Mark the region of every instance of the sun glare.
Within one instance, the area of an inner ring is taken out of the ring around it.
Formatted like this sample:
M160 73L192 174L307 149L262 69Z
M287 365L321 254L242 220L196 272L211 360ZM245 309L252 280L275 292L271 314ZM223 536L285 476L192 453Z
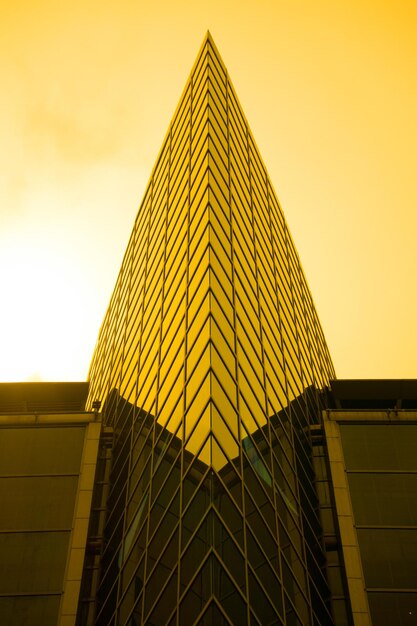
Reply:
M6 381L45 380L64 380L79 379L80 366L80 360L85 359L83 347L85 343L83 335L89 323L88 309L84 295L88 288L83 277L81 267L74 266L74 254L70 262L63 251L58 250L56 245L45 237L36 239L36 244L20 240L0 247L0 266L4 275L2 279L3 303L0 313L0 341L2 356L0 360L0 380ZM90 341L86 349L91 350Z

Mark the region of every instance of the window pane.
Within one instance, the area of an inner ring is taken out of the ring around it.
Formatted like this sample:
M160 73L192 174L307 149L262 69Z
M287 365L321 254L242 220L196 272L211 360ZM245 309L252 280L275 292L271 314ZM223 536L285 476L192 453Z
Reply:
M32 596L28 597L0 597L0 623L9 626L37 625L48 626L56 626L58 619L58 613L60 601L60 596L53 596L35 597Z
M60 477L20 477L0 478L0 499L2 510L0 517L0 529L27 530L60 529L71 528L74 511L75 499L78 477L62 476Z
M0 588L3 594L10 593L33 592L61 592L66 561L69 536L70 532L50 532L46 533L0 533Z
M417 593L381 593L368 592L368 598L373 624L380 626L410 626L414 623L417 613Z
M342 439L342 443L347 469L390 469L417 470L417 426L404 424L400 425L351 425L341 424L340 428Z
M69 427L45 428L40 427L36 428L10 428L0 430L0 475L51 473L79 473L81 456L83 446L85 429L78 427Z
M356 523L360 525L417 525L417 500L415 496L417 492L417 474L381 474L349 473L348 477L353 508Z
M417 588L417 530L401 529L392 530L380 529L358 529L358 538L364 570L365 580L367 587L388 588L401 588L410 589Z

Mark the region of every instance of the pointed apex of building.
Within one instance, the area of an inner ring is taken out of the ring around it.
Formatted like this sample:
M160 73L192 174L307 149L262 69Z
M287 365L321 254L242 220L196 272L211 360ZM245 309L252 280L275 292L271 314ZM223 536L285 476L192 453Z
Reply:
M212 52L225 72L227 72L225 65L217 47L215 43L212 35L210 31L211 30L207 30L202 42L201 46L191 72L191 76L193 75L193 71L200 61L202 57L208 61L207 52Z

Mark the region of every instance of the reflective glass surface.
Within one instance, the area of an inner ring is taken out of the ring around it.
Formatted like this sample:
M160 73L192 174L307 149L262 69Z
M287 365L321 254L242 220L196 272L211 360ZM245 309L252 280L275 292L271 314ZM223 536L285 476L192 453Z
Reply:
M57 624L59 607L63 588L70 536L73 522L77 489L85 435L85 426L20 426L15 427L9 426L0 428L0 624L27 626L40 624L50 626Z
M371 615L373 623L383 626L390 624L412 624L417 616L416 605L417 573L417 506L416 502L417 478L417 425L405 421L401 423L377 424L341 424L340 429L350 491Z
M31 625L56 626L60 600L60 595L50 596L45 595L41 597L28 596L6 597L0 597L0 617L1 623L10 626L21 626L25 624Z
M320 392L334 372L308 288L281 209L226 70L211 37L207 36L194 66L153 171L100 335L91 367L89 401L102 400L105 423L114 426L113 462L96 624L177 623L186 626L193 623L276 624L331 624L325 580L320 593L311 594L322 558L308 427L320 419ZM209 622L217 610L222 616L219 622Z

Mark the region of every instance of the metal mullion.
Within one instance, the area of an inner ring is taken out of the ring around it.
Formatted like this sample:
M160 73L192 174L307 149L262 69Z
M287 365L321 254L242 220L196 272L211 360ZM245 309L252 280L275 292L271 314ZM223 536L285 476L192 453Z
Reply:
M195 98L195 94L199 89L201 81L201 77L207 69L208 65L208 48L206 44L203 50L200 55L200 57L192 71L191 78L190 76L191 84L191 99Z
M155 329L158 324L158 312L156 313L153 320L149 325L149 317L148 319L146 325L145 323L147 334L147 339L141 348L141 370L145 364L154 345L154 341L150 342L150 338L154 333ZM144 351L146 347L146 352Z
M218 75L209 62L208 71L208 80L209 82L208 91L210 95L213 94L212 99L216 104L216 108L218 112L218 116L222 119L225 128L227 127L226 98L226 87L223 83L223 87L220 83L217 77ZM225 137L226 139L226 132Z
M220 143L224 145L227 141L226 130L226 123L224 118L219 109L214 96L218 93L209 90L208 105L208 115L211 126L213 130L218 138ZM209 78L209 86L212 84Z
M246 268L237 255L239 264L236 273L239 282L238 285L239 288L237 292L239 301L247 316L251 326L256 334L260 342L259 332L255 327L248 313L247 305L249 306L252 313L256 315L254 301L257 301L257 295L253 290L250 280L253 276L253 275L248 263ZM260 326L260 320L258 317L257 320ZM247 269L250 273L249 275L245 270Z
M207 251L207 249L210 244L210 239L205 246L204 250L200 253L199 246L203 238L207 232L209 228L209 221L205 224L199 236L197 232L200 226L203 226L204 218L206 217L203 211L200 216L197 223L192 225L194 232L190 240L190 246L192 240L194 249L190 257L188 263L189 267L192 261L200 256L200 261L198 262L196 267L191 275L190 279L191 281L200 265L201 260L204 256ZM201 202L196 211L200 208Z
M201 130L201 134L198 139L196 144L194 146L193 152L191 158L191 189L196 185L200 178L200 174L202 165L204 161L208 154L208 130L206 133L205 125L208 129L208 119L203 117L200 123L202 127Z
M208 59L209 77L213 77L213 85L216 90L219 93L221 102L226 102L227 94L226 82L227 78L226 72L218 67L217 59L215 55L211 54L211 50L209 50L209 61ZM223 105L225 110L224 113L226 119L226 110L225 105Z
M202 191L204 195L208 188L208 151L203 149L206 147L204 145L200 154L204 157L201 160L198 164L198 168L194 167L191 172L192 181L190 191L190 200L191 204L195 203L198 197L198 206L200 205L201 201L200 195Z
M211 122L211 118L209 118L209 127L208 131L209 143L209 152L211 157L211 153L215 151L217 156L217 160L219 160L228 178L229 178L228 171L228 167L225 161L225 156L227 159L227 153L221 141L215 128ZM223 179L224 179L227 187L229 187L229 182L225 179L223 174L221 174ZM217 162L213 157L213 161L217 163ZM222 151L223 155L219 152ZM227 141L226 139L223 141Z
M249 228L250 220L247 210L250 202L249 195L247 198L241 195L238 188L235 184L234 180L232 179L231 187L232 195L232 202L236 208L241 220L239 224L236 223L238 230L242 233L245 244L252 257L254 258L253 246L253 242L250 236L250 232Z
M183 549L180 552L179 556L179 560L181 560L191 545L194 539L198 533L206 519L211 512L212 507L210 503L198 523L198 524L192 533ZM185 596L190 586L199 572L195 572L189 584L183 592L182 597ZM202 483L210 472L209 465L206 471L202 478L198 484L197 491ZM203 560L203 564L211 553L213 550L209 549ZM184 513L187 511L194 499L192 498L184 511Z
M135 235L136 241L140 241L140 239L144 231L146 231L147 218L147 214L149 211L149 205L151 204L152 182L152 176L145 189L144 196L139 206L137 215L135 219L134 226Z
M240 151L236 146L233 156L233 160L231 163L232 181L235 185L236 189L238 189L236 182L243 191L243 196L240 197L249 198L250 203L250 187L248 187L245 179L249 176L249 166L248 162L244 162L240 153ZM231 143L236 144L232 136ZM246 172L242 169L246 165L247 170Z
M238 225L236 221L236 225L234 228L234 243L233 241L234 256L237 257L239 264L243 271L244 276L247 277L248 270L254 280L255 276L247 258L250 255L250 260L254 260L252 253L247 242L247 237L249 234L246 225ZM237 212L240 214L239 208L236 207ZM244 241L245 250L241 242Z
M221 236L228 241L231 251L231 243L225 230L224 227L217 216L214 208L210 205L212 212L210 218L215 220L216 224L211 223L211 233L215 237L217 246L220 246L224 254L231 263L231 253L225 247L222 240L217 234L220 230L222 234ZM230 221L228 217L224 214L223 209L220 208L222 214L225 218L225 221Z
M273 535L269 526L265 521L262 513L257 503L253 498L251 493L246 486L244 492L246 497L248 496L253 506L261 518L272 540L276 547L277 553L280 551L280 547L279 542L275 536ZM262 546L252 530L252 527L246 522L245 518L245 523L247 523L249 530L252 536L256 543L258 548L264 556L265 560L269 563L269 556L267 556ZM249 461L248 464L252 467L251 463ZM269 497L268 499L269 503L270 501ZM249 560L248 563L250 565Z
M170 305L163 313L161 324L161 329L167 321L168 313L172 318L168 327L162 332L161 337L161 346L164 342L166 337L171 326L177 318L183 303L183 297L179 298L177 304L175 298L171 298ZM182 321L182 316L180 316L178 325L179 326ZM171 345L172 341L169 344L167 349L169 349ZM170 289L173 287L171 285ZM180 272L177 274L180 275Z
M175 182L178 177L178 172L182 169L184 162L188 162L188 149L187 151L189 137L185 132L173 153L170 165L172 166L172 171L170 174L170 180L172 181L171 190Z
M215 349L217 354L230 377L236 385L237 390L237 386L235 376L231 373L228 365L227 365L216 344L211 338L210 340L212 345ZM235 408L235 403L231 399L229 393L225 388L223 384L219 379L216 373L213 371L217 381L223 390L225 394L229 400L231 405ZM214 317L209 313L212 322L213 320L220 332L221 332L219 327ZM221 333L228 347L230 343L225 339L223 333ZM230 348L230 351L236 360L236 356L234 353L232 348Z
M181 595L179 596L178 603L178 609L181 603L192 586L197 577L209 558L210 558L213 552L209 549L205 556L201 562L198 570L194 574L191 578L188 584ZM205 518L210 511L210 506L206 513ZM180 553L180 561L183 554L184 554L185 549L181 555ZM195 536L194 532L190 540ZM190 542L187 542L187 548L190 544ZM200 529L201 523L199 524L198 530ZM204 517L202 521L204 521Z
M107 600L108 600L111 594L111 593L118 582L118 579L116 579L111 586L109 591L106 596L105 600L102 605L100 610L97 615L95 615L96 624L99 618L105 613ZM116 600L116 608L113 613L111 617L111 619L115 616L117 609L118 611L118 607L117 598ZM100 582L100 587L101 585L101 580Z
M129 592L129 589L145 557L145 551L144 551L139 561L135 567L133 572L126 585L126 588L122 595L118 604L117 610L119 611L121 605ZM135 598L133 606L129 613L128 620L129 620L133 613L136 609L140 599L143 597L143 586L137 598ZM129 622L125 622L126 625Z
M229 625L234 626L230 621L227 615L224 610L218 602L215 595L211 595L192 624L192 626L197 626L204 622L201 621L208 609L212 603L216 604L223 618Z
M209 266L208 265L195 288L195 292L192 298L191 299L191 303L197 295L198 290L201 285L205 279L206 275L207 275L209 270ZM190 301L186 307L186 312L188 313L190 303ZM194 273L190 280L192 280L192 279L195 274L196 273ZM207 244L208 248L209 244ZM187 331L188 333L188 329L187 327ZM188 272L188 267L187 270Z
M171 194L168 201L169 215L168 228L169 230L173 228L172 223L174 219L178 220L180 215L184 212L178 210L178 207L182 207L182 202L185 190L188 184L188 173L189 165L188 161L184 161L182 166L181 177L176 178L171 189Z
M243 302L238 293L237 294L237 298L241 307L242 307L242 311L246 314L250 327L255 335L258 341L260 342L259 332L257 330L253 325L251 320L249 316L247 315L247 311ZM246 326L245 321L237 311L237 318L240 324L244 327ZM257 352L248 334L245 331L245 335L249 340L255 353ZM248 300L253 310L253 306L249 299L247 295ZM242 286L244 285L241 282L239 277L239 281ZM246 289L245 292L246 294Z
M231 248L232 282L232 299L234 344L233 349L235 356L235 367L234 378L236 382L237 388L236 408L238 417L239 459L239 468L241 476L243 477L243 456L242 435L242 420L240 412L240 392L239 379L240 375L237 357L237 343L238 339L237 334L235 268L235 232L233 226L236 221L233 214L232 191L232 176L231 129L232 131L230 111L231 99L231 85L226 72L226 108L227 130L228 166L228 186L229 192L228 205L230 208L230 230L229 237ZM240 482L240 493L242 505L242 516L243 542L245 558L244 563L245 591L246 615L247 623L250 624L249 591L247 551L247 532L246 511L245 490L244 483L242 478Z
M161 427L161 431L155 443L155 447L161 444L161 450L159 453L157 461L156 460L154 475L156 473L160 465L165 454L174 438L176 437L181 425L180 421L177 426L173 432L169 431L169 436L166 442L161 440L164 434L163 430L168 430L167 426L171 419L173 414L171 410L171 413L166 423L166 426ZM176 462L180 452L180 448L179 448L173 462L174 463ZM182 398L179 396L175 404L174 408L178 405Z
M189 354L190 354L196 344L196 343L199 338L206 323L210 316L210 310L209 310L201 324L200 330L198 332L195 338L192 342L187 348L185 358L187 359ZM194 322L203 306L207 295L209 292L209 288L200 303L187 330L187 332L193 327ZM206 274L208 270L208 267L207 269L204 274ZM205 349L207 346L207 342L204 347ZM209 339L206 341L210 341L210 337Z
M223 96L226 97L227 93L227 74L221 61L215 51L212 45L208 50L209 61L208 65L209 69L213 71L213 74L218 76L220 80L216 79L220 87L223 91Z
M236 120L236 124L240 124L243 136L245 136L246 132L247 123L245 118L241 111L241 107L237 97L231 84L230 80L228 80L228 101L229 111L231 108L232 115L229 114L229 119Z
M146 616L150 616L152 612L158 603L167 586L168 585L176 570L172 569L167 578L161 590L157 595L155 600L148 611L147 612ZM128 619L130 618L133 612L132 610L129 615Z
M161 194L164 189L164 185L168 177L168 162L165 158L163 164L163 169L159 173L156 180L152 202L151 219L151 228L153 228L154 213L158 210Z
M169 506L174 500L176 496L180 489L180 481L177 487L167 506L167 507L159 520L153 532L149 539L149 543L151 543L155 537L161 525L165 519L167 515ZM176 523L174 529L172 530L160 552L158 558L156 558L149 575L146 580L149 580L157 567L169 543L176 531L178 526L178 523ZM158 491L158 496L166 483L166 480ZM157 500L157 496L150 507L152 511L152 509L154 504ZM178 522L179 522L180 514L178 517ZM180 454L180 449L179 451L178 457Z
M191 123L192 129L191 138L193 139L197 136L196 127L196 123L198 119L197 129L202 120L199 119L204 108L208 106L208 91L207 87L204 83L208 83L208 73L206 76L200 80L197 90L196 94L193 98L191 112Z
M184 499L184 488L183 484L184 476L185 423L186 401L186 395L185 391L187 380L187 362L186 358L187 354L188 315L189 307L189 282L190 284L189 269L190 229L191 179L192 144L193 122L193 105L195 105L195 91L192 78L190 84L190 105L189 128L189 157L188 180L187 224L186 265L185 314L184 315L185 326L184 349L183 382L183 392L182 396L183 414L182 424L180 426L182 432L180 438L182 442L180 453L180 481L178 535L178 560L177 569L178 573L177 577L176 606L174 613L176 616L176 626L181 626L179 623L179 602L181 587L181 561L180 557L182 536L183 505ZM202 53L203 65L205 60ZM205 47L207 53L207 44Z
M143 320L144 306L147 282L147 270L149 255L149 246L152 210L154 198L154 172L156 173L158 164L166 145L166 140L165 140L159 157L150 181L148 188L150 188L150 198L149 215L147 219L146 234L146 243L145 272L143 285L144 297L142 301L138 313L138 317L141 313L140 325L141 329L139 335L140 339L138 343L138 352L140 355L140 350L143 338ZM125 532L126 516L125 514L122 531L122 546L125 539ZM136 394L138 397L138 383L140 368L140 357L138 360L138 374L136 384ZM119 605L120 587L121 581L119 580L116 603L117 607ZM133 450L132 446L134 439L134 428L131 428L131 444L130 451ZM126 490L126 501L128 501L129 491L129 478ZM131 462L132 453L130 452L129 456L129 466Z
M253 566L249 562L248 564L252 574L256 580L256 581L261 588L275 614L281 617L285 617L280 615L279 610L275 605L270 596L268 592L263 585L256 571ZM276 575L275 577L281 585L284 590L284 585L282 579L280 581L279 576ZM267 562L272 571L276 574L273 568L270 564L268 557ZM257 544L258 543L254 537L252 532L251 533ZM251 606L252 612L254 610ZM262 548L259 545L258 548Z
M264 462L264 458L260 449L259 445L254 436L254 433L251 433L243 423L243 429L246 435L244 438L250 437L250 440L257 453L259 458L264 464L266 468L271 475L272 479L272 473L273 467L272 465L268 466L268 464ZM266 449L270 448L270 445L262 432L264 427L260 427L258 422L252 414L252 417L256 424L258 428L258 432L262 433L262 437L261 441ZM249 462L249 466L253 467L252 461L250 459L245 449L244 451L245 457ZM248 403L243 392L240 389L240 393L245 403L248 408Z
M198 117L193 122L192 134L190 139L191 163L193 163L196 159L195 154L201 152L201 146L204 145L207 138L208 132L205 128L208 124L208 105L206 101L203 102L198 113Z
M194 459L190 464L187 469L186 474L190 474L194 464L194 460L200 463L203 462L199 459L199 455L203 449L207 442L210 436L210 432L208 432L197 450L197 452L193 454ZM210 404L210 401L207 401L204 407L201 412L200 417L195 423L192 428L188 436L186 441L184 443L184 448L193 435L197 427L201 420L201 416L203 415L207 408ZM207 475L210 469L210 466L207 466L202 478L198 484L201 485L202 481ZM184 514L187 511L191 503L191 499L184 510Z
M210 344L210 339L208 339L202 348L198 359L189 375L185 388L186 389L189 381L194 373L197 369L201 361L201 357L204 353ZM207 377L210 372L210 367L205 374L203 379L194 393L191 397L187 408L187 412L197 396L201 389ZM209 318L209 313L202 327L189 351L188 350L186 359L187 359L198 339L201 334L204 327L206 323ZM187 441L189 438L187 436Z
M266 171L264 166L259 163L259 155L257 150L253 144L251 136L248 142L248 148L249 160L252 165L252 171L254 186L261 202L266 203L267 201L266 183L265 178ZM265 191L262 189L263 185L265 185Z
M236 360L237 356L235 350L235 346L230 346L229 340L226 337L222 329L217 322L216 318L212 315L213 319L220 334L221 334L231 353ZM235 330L227 319L227 315L224 311L223 307L220 303L214 292L210 288L211 295L215 300L217 304L221 310L229 325L231 331L235 336ZM232 375L232 379L236 381L235 375ZM234 343L236 344L236 339ZM233 308L233 303L232 306Z
M219 178L227 189L227 184L221 172L213 159L212 164L210 157L208 162L209 182L209 187L212 192L217 198L219 193L221 194L221 198L227 203L227 199L220 185L217 181L217 177L221 177ZM213 188L214 183L219 191L217 193ZM220 206L221 206L221 202L218 202ZM212 177L211 181L210 173Z
M155 243L158 239L162 230L161 225L161 220L162 222L164 212L167 210L168 188L169 181L167 172L166 181L165 179L166 185L163 190L163 196L161 197L161 201L154 213L156 213L154 221L152 222L149 239L149 245L152 251L149 255L150 258L155 257L153 253L153 249L156 248ZM152 265L156 261L152 260Z
M232 118L230 125L231 130L230 141L233 147L232 155L235 162L237 166L241 172L243 168L245 179L249 174L249 161L248 156L245 149L245 137L241 133L238 128L234 120ZM233 166L233 160L232 163Z
M191 113L192 125L195 126L195 122L199 117L203 107L208 105L208 69L206 65L201 75L198 79L198 85L194 85L195 95L193 99L193 103ZM192 133L192 137L194 137L196 133Z
M175 210L178 206L178 200L181 196L184 189L184 185L188 180L188 174L187 174L189 166L187 145L185 145L182 155L183 159L177 165L173 171L169 186L170 191L167 202L169 209L169 215L168 224L172 221L173 217L171 216L171 212L178 213L180 212Z
M269 270L267 273L269 276L273 271L273 259L272 255L270 251L272 247L272 241L269 236L267 231L261 219L257 218L255 213L254 225L255 223L255 232L254 236L255 240L255 244L258 243L264 248L262 251L264 257L271 259L271 266L267 260L269 266ZM264 262L262 259L261 254L259 257L261 261L264 267Z
M225 277L232 288L232 277L229 277L227 270L224 266L215 249L212 245L210 238L209 239L209 254L214 256L215 260L224 273ZM223 282L219 281L219 283L222 288L222 290L225 294L231 306L233 305L223 286ZM211 270L218 280L217 273L210 260L210 266ZM226 251L225 254L230 262L229 256ZM209 235L210 237L210 232L213 228L210 228ZM212 293L214 291L211 289Z
M224 79L226 85L227 77L227 73L223 63L212 41L210 41L210 45L208 47L208 52L211 59L214 63L218 71L218 72L220 76L220 72L224 74L225 78Z
M264 276L260 276L262 290L261 288L261 310L262 314L261 323L263 327L269 329L274 338L276 338L276 332L279 332L278 322L275 325L276 330L271 326L278 314L278 312L274 304L274 291L272 283L267 284Z
M299 591L304 599L311 620L312 605L309 601L307 595L300 585L297 579L284 554L282 554L282 557L285 561L288 567L291 572L293 580ZM309 582L310 578L307 566L301 561L303 568L305 576L306 587L309 591ZM287 590L284 587L284 590L301 624L301 619L297 609L293 602L288 594ZM322 599L320 595L318 596Z
M167 395L160 407L159 412L163 410L165 406L170 399L170 393L176 384L181 373L180 370L172 383L167 393ZM168 418L165 423L164 428L166 428L173 414L173 410L171 410ZM169 375L169 370L161 383L159 390L163 386ZM183 342L179 346L174 358L178 355L180 351L183 346ZM179 396L173 408L174 410L181 398L181 396ZM184 391L184 386L183 388L182 394Z
M171 130L174 146L178 138L178 136L182 134L183 129L187 124L186 116L190 111L190 86L187 82L184 93L181 99L177 110L174 116L173 121L171 125Z

